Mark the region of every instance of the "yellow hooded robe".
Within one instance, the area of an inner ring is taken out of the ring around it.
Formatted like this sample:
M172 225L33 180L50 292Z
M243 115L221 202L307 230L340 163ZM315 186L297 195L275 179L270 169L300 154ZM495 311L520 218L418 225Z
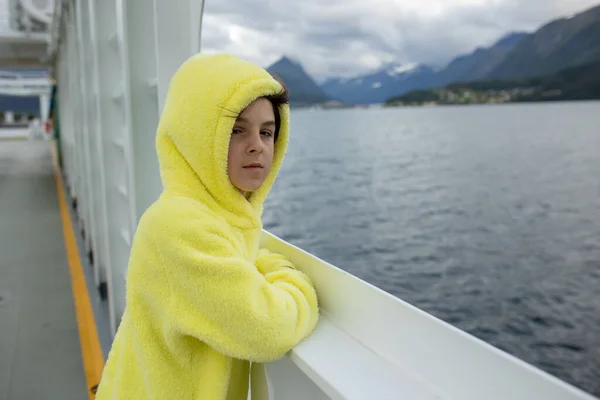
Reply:
M280 106L281 124L275 147L272 169L264 184L247 199L230 182L227 172L228 145L236 116L257 97L281 92L282 87L264 69L235 57L221 54L213 56L195 55L185 62L172 78L158 129L156 142L164 191L159 198L142 216L133 242L127 275L126 308L113 343L96 396L97 400L178 399L193 400L247 400L250 362L263 363L279 359L312 332L318 319L317 297L309 278L282 256L259 248L263 202L275 179L287 149L289 129L289 106Z

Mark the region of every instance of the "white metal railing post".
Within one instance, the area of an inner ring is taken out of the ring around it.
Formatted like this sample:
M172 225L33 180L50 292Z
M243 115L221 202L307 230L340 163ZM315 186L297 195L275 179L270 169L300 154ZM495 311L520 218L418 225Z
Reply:
M63 38L58 45L58 50L55 73L57 82L58 111L60 135L60 142L63 165L66 177L66 183L71 197L74 197L74 190L72 180L73 173L72 170L72 137L70 125L70 109L68 91L68 80L66 75L67 67L67 49L66 42L68 39L66 32L65 14L63 11L59 24L59 36Z
M131 143L134 180L133 190L135 194L135 225L139 220L140 216L160 192L160 183L154 138L158 121L156 55L156 50L154 42L155 28L153 9L147 0L121 0L117 2L122 10L124 30L123 44L124 50L124 60L127 67L126 72L129 84L128 94L131 101L128 105L130 117Z
M135 225L131 140L128 107L128 85L123 56L123 37L122 14L119 10L119 3L115 0L93 0L95 35L96 39L95 50L97 54L98 92L101 132L100 136L102 159L104 168L107 235L107 243L108 253L106 274L111 330L114 335L125 307L125 282L131 242Z
M96 1L92 0L88 5L88 15L89 45L87 49L90 66L90 90L92 94L90 98L90 115L94 115L91 128L93 133L93 147L92 152L98 173L98 179L96 183L98 187L97 198L97 212L98 239L99 243L94 270L96 282L103 297L108 295L108 272L111 268L110 255L110 245L108 235L109 230L108 219L108 210L106 176L105 169L106 161L103 146L102 136L106 134L103 130L100 94L98 50L99 51L98 35L96 28L97 24Z
M89 98L87 80L87 71L85 59L85 54L87 43L85 35L85 19L84 0L75 0L75 5L74 9L76 21L75 29L77 36L77 49L76 60L78 67L78 85L79 101L78 106L80 111L79 118L80 121L79 128L82 139L83 162L81 166L84 172L84 195L86 199L84 212L87 217L88 221L85 231L85 235L84 240L88 254L93 253L97 247L96 237L94 237L95 227L95 202L94 177L93 169L94 164L91 158L90 139L90 127L88 111L86 106Z
M135 180L133 164L133 153L131 112L130 83L128 70L129 70L128 62L129 58L127 53L126 38L126 31L125 8L122 0L116 0L115 4L116 20L115 19L118 42L115 49L118 55L120 81L120 103L122 114L124 139L127 145L126 158L127 164L126 175L127 179L126 186L127 193L124 196L127 202L128 218L128 242L130 246L134 232L137 225L135 203Z
M191 0L174 2L167 0L153 0L156 31L155 40L156 44L159 114L162 110L171 77L183 62L192 55L200 51L201 28L204 0Z
M65 6L64 12L62 16L63 22L61 26L62 34L64 39L61 44L62 50L60 56L60 82L58 89L61 94L59 109L61 113L61 134L67 135L67 148L64 152L67 157L67 162L66 169L71 199L76 199L77 193L76 150L76 144L74 134L74 120L73 122L74 106L72 97L71 84L69 73L70 54L69 19L69 12Z
M200 27L203 2L199 0L172 2L161 0L153 0L153 7L149 7L147 0L118 0L119 8L123 11L124 41L123 59L127 66L129 103L130 121L134 183L133 188L135 195L135 223L147 208L158 196L162 190L155 146L155 136L162 104L170 78L183 61L199 50Z
M49 93L39 94L40 112L41 120L44 121L49 117L49 103L50 95Z
M85 182L84 157L83 145L82 144L83 138L81 134L81 100L78 89L79 85L79 67L77 57L77 42L75 18L74 2L71 2L68 12L67 39L68 47L68 66L69 70L67 75L71 108L71 115L72 129L74 141L74 164L75 168L74 173L74 185L76 194L77 208L77 214L79 218L79 222L83 230L87 229L88 220L86 212Z
M88 68L86 58L86 53L88 45L86 34L86 0L75 0L74 7L76 18L77 46L77 60L79 73L78 80L78 91L80 98L79 106L81 107L80 111L81 125L80 132L82 140L84 159L85 183L86 202L87 208L86 212L89 219L88 226L85 232L85 238L87 246L86 250L89 258L96 251L95 224L95 192L94 188L95 178L94 164L91 154L91 146L90 142L91 136L91 117L87 106L89 101Z

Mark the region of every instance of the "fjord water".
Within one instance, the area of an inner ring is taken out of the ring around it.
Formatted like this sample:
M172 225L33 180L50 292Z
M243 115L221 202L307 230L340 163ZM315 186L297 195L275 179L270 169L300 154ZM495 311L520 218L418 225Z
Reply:
M600 395L600 101L567 103L321 111L299 110L292 111L292 137L284 166L265 207L264 228L288 241L410 303L550 373L596 395Z

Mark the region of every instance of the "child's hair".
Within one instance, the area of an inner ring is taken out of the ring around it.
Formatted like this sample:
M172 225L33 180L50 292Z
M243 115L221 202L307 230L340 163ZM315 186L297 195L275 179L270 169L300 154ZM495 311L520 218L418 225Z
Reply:
M274 141L276 141L278 137L279 132L281 123L281 119L279 107L284 104L289 104L290 98L290 93L287 87L281 78L275 74L271 73L272 77L281 84L282 90L275 94L262 96L258 98L263 98L269 101L272 105L274 114L276 127L274 135ZM238 115L233 111L221 106L225 110L230 113L229 117L234 118L238 118Z
M262 96L266 99L272 104L275 118L276 130L275 128L274 141L277 140L280 128L281 120L279 106L283 104L289 104L290 98L290 93L287 87L281 78L275 74L271 73L274 79L280 83L282 87L282 91L274 95Z

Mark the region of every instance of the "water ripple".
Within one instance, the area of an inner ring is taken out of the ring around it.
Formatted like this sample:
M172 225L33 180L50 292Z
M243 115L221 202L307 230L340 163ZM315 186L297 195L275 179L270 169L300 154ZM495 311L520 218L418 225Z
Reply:
M442 107L434 109L315 112L293 111L292 134L286 162L265 206L265 228L326 260L468 332L587 391L600 396L600 184L600 134L600 102L491 107Z

